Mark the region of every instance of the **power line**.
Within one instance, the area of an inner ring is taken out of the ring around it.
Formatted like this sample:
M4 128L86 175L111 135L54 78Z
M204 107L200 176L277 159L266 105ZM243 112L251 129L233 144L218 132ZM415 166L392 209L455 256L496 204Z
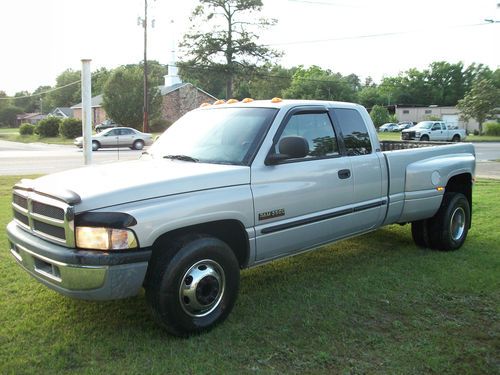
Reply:
M68 87L77 84L81 82L81 80L78 80L63 86L58 87L42 92L34 94L22 96L14 97L1 97L0 100L13 100L29 98L40 96L49 93Z
M305 44L322 43L335 41L350 40L362 39L383 37L408 34L415 33L419 33L423 30L411 30L409 31L404 31L392 32L373 34L360 35L354 36L340 37L321 39L302 41L292 41L288 42L274 43L267 44L264 46L296 45L299 44ZM483 22L481 23L469 24L450 26L449 29L458 28L473 27L491 25L491 22Z

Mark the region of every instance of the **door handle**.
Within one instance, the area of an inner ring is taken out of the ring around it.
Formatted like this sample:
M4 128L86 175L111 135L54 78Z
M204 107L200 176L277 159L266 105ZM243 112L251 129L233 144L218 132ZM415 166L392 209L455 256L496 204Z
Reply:
M348 169L343 169L338 171L338 175L340 179L345 179L350 178L351 174L351 171Z

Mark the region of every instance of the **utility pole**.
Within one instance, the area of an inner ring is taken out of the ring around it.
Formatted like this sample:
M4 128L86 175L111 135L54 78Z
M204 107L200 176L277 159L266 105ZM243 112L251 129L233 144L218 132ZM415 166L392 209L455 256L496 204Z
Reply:
M144 0L145 5L143 26L144 28L144 97L143 120L143 132L149 132L148 119L149 121L148 114L148 80L147 76L148 72L147 67L147 9L148 5L147 4L147 0Z
M90 59L82 59L81 82L82 104L82 123L83 143L84 161L85 165L90 165L92 162L92 136L91 113L91 80Z

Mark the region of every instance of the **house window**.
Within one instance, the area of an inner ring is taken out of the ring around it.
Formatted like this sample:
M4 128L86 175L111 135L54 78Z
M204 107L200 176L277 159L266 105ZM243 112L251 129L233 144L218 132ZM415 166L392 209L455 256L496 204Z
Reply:
M425 114L432 114L432 110L425 110Z
M403 114L409 114L409 110L403 110Z

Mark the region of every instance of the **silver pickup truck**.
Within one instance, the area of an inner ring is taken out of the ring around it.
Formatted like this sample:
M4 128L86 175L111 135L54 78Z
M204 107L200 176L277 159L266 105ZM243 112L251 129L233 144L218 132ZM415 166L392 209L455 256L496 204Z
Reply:
M67 296L84 299L107 300L136 295L144 287L154 318L172 334L183 335L203 331L224 320L234 305L239 290L239 270L306 251L331 242L372 231L385 225L412 223L412 236L418 246L441 250L456 250L464 243L471 224L472 189L475 171L475 154L472 144L433 145L416 142L380 142L366 109L357 104L316 101L292 101L275 99L271 101L245 101L233 104L211 105L190 112L169 128L139 160L87 167L23 181L14 186L12 206L14 218L7 228L11 252L21 267L41 283Z

